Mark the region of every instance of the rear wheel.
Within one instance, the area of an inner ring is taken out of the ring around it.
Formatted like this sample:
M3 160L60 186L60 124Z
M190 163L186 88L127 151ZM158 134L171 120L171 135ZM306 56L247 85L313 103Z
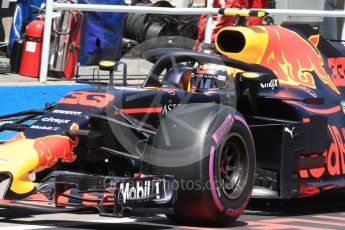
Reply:
M170 113L163 119L156 136L150 153L145 154L142 169L149 173L169 174L174 176L176 181L174 188L178 190L177 200L174 205L174 214L169 216L173 221L198 223L202 222L224 224L230 223L240 216L248 203L254 183L255 155L254 146L250 131L243 118L236 114L234 110L226 106L210 104L191 104L182 106Z

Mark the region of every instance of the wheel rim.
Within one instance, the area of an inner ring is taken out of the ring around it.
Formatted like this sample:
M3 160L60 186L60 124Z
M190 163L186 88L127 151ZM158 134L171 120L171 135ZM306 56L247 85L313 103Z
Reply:
M238 199L242 193L245 187L248 175L248 154L245 143L242 137L233 133L231 136L228 136L221 146L220 151L218 177L220 182L219 184L221 189L226 197L232 200Z

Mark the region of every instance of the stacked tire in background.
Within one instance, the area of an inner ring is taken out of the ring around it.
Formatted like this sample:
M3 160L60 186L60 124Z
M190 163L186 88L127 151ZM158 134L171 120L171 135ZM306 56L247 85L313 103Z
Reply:
M135 53L141 54L146 51L153 48L170 47L175 47L179 48L192 49L194 45L194 41L196 38L198 31L199 16L184 16L162 15L143 14L135 13L126 14L126 22L125 26L124 37L128 39L124 44L124 53L134 46L140 43L144 43ZM168 2L164 1L160 1L153 4L148 0L142 1L133 1L131 5L140 6L163 7L174 7Z

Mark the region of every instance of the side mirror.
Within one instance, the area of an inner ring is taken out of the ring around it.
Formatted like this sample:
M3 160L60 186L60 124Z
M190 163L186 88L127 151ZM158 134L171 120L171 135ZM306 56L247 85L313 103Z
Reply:
M269 73L250 72L249 72L244 72L240 74L240 78L242 78L242 80L258 83L270 83L274 80L277 80L277 78L276 76Z
M109 71L109 84L111 87L114 83L114 71L117 71L119 65L123 65L123 85L126 86L127 84L127 65L125 62L119 61L105 60L101 60L99 63L99 70Z
M277 78L274 74L270 73L250 72L242 72L244 73L240 73L237 79L237 83L238 87L237 92L238 92L238 96L242 96L247 88L248 90L248 95L247 93L249 104L253 113L257 113L259 109L258 107L257 98L258 89L260 88L264 89L265 88L270 88L274 89L279 87L279 82Z

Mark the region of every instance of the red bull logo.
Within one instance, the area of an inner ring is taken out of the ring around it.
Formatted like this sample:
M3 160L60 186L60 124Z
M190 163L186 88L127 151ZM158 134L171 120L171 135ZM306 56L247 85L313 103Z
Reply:
M64 136L56 135L48 136L41 138L35 139L34 148L37 152L39 157L39 160L36 171L40 171L44 169L49 168L53 166L57 163L58 159L60 159L64 162L69 163L75 161L77 157L73 152L73 148L77 146L78 140L73 140L68 137Z
M39 159L36 171L40 171L51 167L55 165L60 158L62 162L69 163L75 161L77 157L73 152L73 148L77 146L79 139L77 136L74 141L70 137L59 135L50 135L42 138L34 139L34 144L33 146L36 151L38 155ZM73 123L70 128L70 130L76 130L80 128L77 124Z
M308 42L294 32L279 26L268 26L264 28L267 32L269 41L265 52L260 62L259 63L272 69L278 77L281 84L296 85L300 85L315 89L316 87L314 78L312 73L315 72L322 82L339 94L339 92L328 73L324 70L324 62L322 57L316 47L319 43L320 35L315 35L310 37Z
M332 72L331 76L335 85L338 86L344 87L345 85L345 57L338 57L334 58L329 58L328 61L328 65L332 71Z
M219 52L229 57L238 59L246 62L260 64L267 67L273 71L278 78L281 85L300 86L316 89L315 77L317 76L323 84L327 85L338 94L340 93L329 74L325 69L325 64L323 58L317 49L320 39L320 35L311 35L307 41L295 32L276 25L270 26L246 27L231 27L225 28L219 32L216 42L216 46ZM232 41L232 35L235 41L241 40L236 47L236 49L226 43ZM242 35L240 39L239 33ZM240 46L243 42L243 47Z
M75 161L77 157L73 152L73 149L78 145L78 138L72 139L66 136L58 135L53 135L32 139L26 138L22 132L6 143L0 146L0 171L10 172L12 175L13 181L10 188L13 193L22 194L28 193L34 189L35 185L29 178L29 174L41 171L47 168L49 168L56 164L59 159L63 162L67 162L67 163ZM69 128L72 130L79 129L78 125L74 124Z
M329 124L328 129L332 138L332 142L328 150L327 150L322 154L325 158L325 165L324 167L307 170L300 170L299 173L301 178L320 178L327 174L330 176L336 176L345 175L345 146L344 142L345 138L345 127L340 130L335 126ZM311 156L314 157L316 156Z

